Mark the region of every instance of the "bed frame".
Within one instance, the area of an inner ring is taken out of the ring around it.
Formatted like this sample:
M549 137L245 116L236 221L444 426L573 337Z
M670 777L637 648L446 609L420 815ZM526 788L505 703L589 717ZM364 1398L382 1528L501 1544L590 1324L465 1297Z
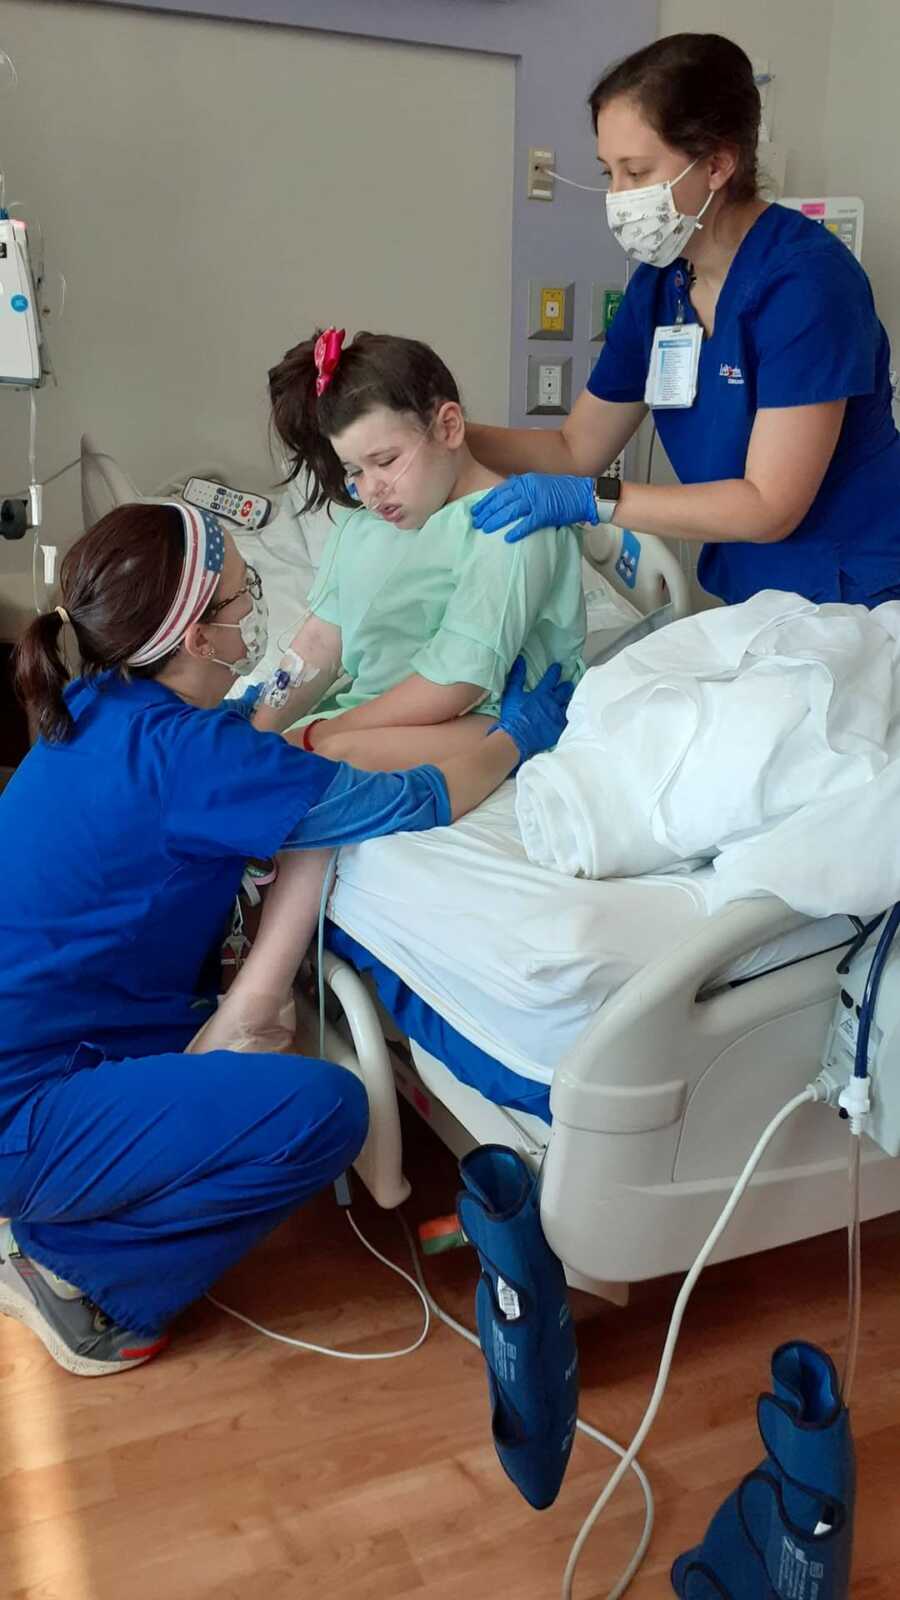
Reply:
M823 953L727 987L715 988L716 974L743 955L797 927L804 920L773 898L747 901L713 915L677 949L638 973L601 1007L574 1049L556 1067L551 1094L552 1125L490 1103L419 1046L401 1038L365 981L345 962L328 953L323 974L339 1019L327 1029L326 1053L362 1078L370 1099L370 1134L357 1162L358 1173L381 1206L397 1207L410 1193L403 1171L399 1095L458 1156L480 1143L497 1142L514 1147L535 1170L542 1166L541 1213L545 1232L573 1283L622 1304L629 1284L689 1268L763 1127L784 1103L815 1077L838 990L837 951ZM812 1104L797 1113L774 1140L714 1259L732 1259L843 1226L847 1210L847 1131L832 1109ZM863 1140L863 1213L868 1219L900 1208L900 1165ZM312 1030L316 1021L307 1007L304 1022Z
M402 1097L457 1155L488 1141L511 1145L541 1174L543 1228L573 1283L624 1304L629 1284L689 1267L761 1130L780 1107L815 1077L838 990L837 953L820 954L731 986L716 986L716 977L734 961L799 925L804 920L773 897L742 902L708 918L681 946L635 975L600 1008L578 1043L556 1067L551 1094L552 1127L533 1117L498 1107L464 1084L428 1052L401 1037L365 982L349 965L328 953L323 972L336 1017L326 1028L326 1053L362 1078L370 1101L370 1132L355 1167L379 1204L394 1208L407 1198L398 1097ZM737 1257L841 1227L846 1219L847 1134L833 1110L813 1104L794 1116L775 1138L715 1257ZM645 614L670 603L674 619L692 610L690 585L672 549L660 540L611 527L585 529L585 561ZM86 519L138 495L127 476L87 438L83 442L82 482ZM867 1218L900 1209L900 1165L863 1140L863 1213ZM311 1053L318 1054L317 1018L300 996L297 1007Z

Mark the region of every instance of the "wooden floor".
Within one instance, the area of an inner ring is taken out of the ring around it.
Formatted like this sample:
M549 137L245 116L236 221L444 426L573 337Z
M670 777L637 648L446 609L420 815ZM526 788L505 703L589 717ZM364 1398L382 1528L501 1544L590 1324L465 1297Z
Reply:
M362 1365L319 1358L266 1341L203 1302L183 1318L172 1350L150 1366L113 1379L85 1382L58 1371L33 1336L8 1321L0 1324L0 1594L4 1600L389 1600L539 1600L555 1598L571 1539L609 1471L609 1456L579 1436L561 1498L549 1512L533 1514L503 1477L490 1444L481 1356L442 1327L414 1357ZM668 1568L675 1554L698 1540L713 1509L761 1454L754 1423L754 1396L766 1384L768 1355L785 1338L807 1336L840 1355L844 1336L844 1237L830 1237L708 1272L694 1294L664 1410L642 1456L657 1495L657 1526L648 1561L630 1593L638 1600L669 1595ZM306 1209L239 1267L219 1289L222 1296L280 1331L358 1351L409 1343L420 1323L412 1292L363 1251L328 1194ZM854 1598L896 1600L900 1586L900 1217L865 1229L863 1338L854 1415L860 1473ZM626 1442L642 1414L677 1285L669 1280L639 1290L627 1312L607 1308L579 1326L583 1379L582 1416ZM631 1552L641 1524L641 1499L633 1480L623 1488L586 1552L576 1589L578 1600L603 1598ZM416 1220L453 1209L455 1164L416 1124L407 1168L416 1185L409 1213ZM447 1308L471 1323L475 1259L465 1250L430 1260L430 1286ZM359 1194L354 1213L373 1241L400 1262L405 1249L398 1224Z

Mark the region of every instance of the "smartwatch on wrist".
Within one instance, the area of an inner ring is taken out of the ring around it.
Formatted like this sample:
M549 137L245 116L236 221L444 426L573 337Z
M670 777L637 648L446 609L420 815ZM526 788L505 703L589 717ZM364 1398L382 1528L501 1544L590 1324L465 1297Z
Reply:
M621 480L615 477L607 476L596 478L593 487L593 498L599 524L608 524L614 520L618 501L622 487Z

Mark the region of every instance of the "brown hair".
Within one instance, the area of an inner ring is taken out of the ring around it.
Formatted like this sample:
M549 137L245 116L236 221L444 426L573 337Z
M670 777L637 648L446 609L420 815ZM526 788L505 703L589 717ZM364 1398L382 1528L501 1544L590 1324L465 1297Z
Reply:
M168 612L182 573L185 544L182 518L175 508L150 504L128 504L111 511L73 545L63 560L60 577L61 602L70 619L78 646L82 674L89 677L109 668L125 669L127 661L153 634ZM63 696L70 676L59 645L64 620L56 611L37 616L20 640L15 653L15 687L42 735L52 742L70 737L74 723ZM168 655L147 667L126 669L130 676L154 678L168 659Z
M600 110L619 97L631 99L665 143L697 160L723 146L733 149L738 163L726 189L730 200L742 202L755 198L758 192L757 151L761 112L760 98L749 58L737 44L717 34L681 33L662 38L610 68L599 81L588 100L595 132Z
M440 358L424 343L399 337L359 332L342 353L336 370L324 394L317 398L314 348L318 334L292 348L269 373L272 426L292 461L286 482L295 479L304 468L307 475L307 497L303 510L318 509L331 502L353 507L359 503L347 492L343 468L329 440L378 406L414 416L426 428L442 403L461 400L455 380Z

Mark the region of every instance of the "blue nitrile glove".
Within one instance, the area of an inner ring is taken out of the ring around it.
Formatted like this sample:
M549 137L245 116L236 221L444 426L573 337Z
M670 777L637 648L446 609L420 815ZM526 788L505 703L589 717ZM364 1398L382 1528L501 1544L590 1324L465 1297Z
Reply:
M500 729L506 732L518 747L523 762L533 756L556 745L566 724L566 712L573 693L573 684L561 681L562 670L558 662L551 665L532 691L525 689L526 665L524 657L519 656L512 666L501 700L500 715L494 731Z
M582 522L597 525L598 515L594 498L594 480L588 477L565 475L550 475L530 472L510 478L490 491L472 507L471 517L474 527L485 533L492 533L514 523L505 536L506 542L516 542L542 528L559 528Z
M247 687L239 698L225 699L219 704L221 709L249 721L257 707L258 701L263 691L264 684L260 683Z

